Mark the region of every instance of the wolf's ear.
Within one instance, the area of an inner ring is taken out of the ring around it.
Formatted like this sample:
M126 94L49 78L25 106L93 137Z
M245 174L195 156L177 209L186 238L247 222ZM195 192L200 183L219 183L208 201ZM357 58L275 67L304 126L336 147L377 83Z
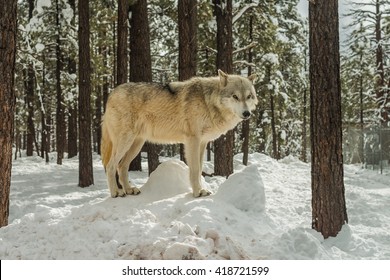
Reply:
M253 74L248 77L248 79L253 83L251 84L255 84L255 83L257 79L257 75L255 74Z
M222 87L225 87L227 84L228 74L224 73L222 70L218 69L218 74L220 79L220 83Z

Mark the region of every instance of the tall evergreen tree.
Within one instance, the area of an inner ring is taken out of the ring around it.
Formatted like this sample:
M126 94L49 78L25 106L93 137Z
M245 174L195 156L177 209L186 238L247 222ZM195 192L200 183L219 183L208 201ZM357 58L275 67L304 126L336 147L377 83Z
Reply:
M151 59L150 50L149 23L148 19L147 0L138 0L135 4L131 5L131 20L130 24L131 28L130 45L130 80L133 82L152 82ZM148 153L148 160L149 174L155 170L159 163L158 146L147 142L146 149Z
M249 141L250 123L250 119L246 120L244 120L242 124L241 138L243 141L242 146L243 160L243 164L246 165L248 164L249 148ZM248 72L247 74L248 76L252 75L252 68L253 68L251 64L253 63L253 51L251 47L248 51ZM249 42L253 44L253 28L254 30L253 21L253 15L251 14L249 18Z
M80 147L79 158L79 187L88 187L94 183L92 161L91 129L91 80L90 51L90 45L89 40L90 36L89 11L89 0L79 0L78 6L79 12L79 29L78 33L79 45L79 132L79 143Z
M117 32L118 36L117 37L118 42L117 45L117 85L122 84L128 82L128 66L129 68L128 59L128 32L129 28L128 28L129 0L118 0L118 22L117 27L118 25Z
M0 121L0 147L2 147L2 151L0 155L0 227L8 225L9 207L9 200L11 176L12 158L12 146L14 122L14 109L15 103L14 80L16 48L17 18L17 0L0 0L0 29L0 61Z
M178 2L178 17L179 39L179 59L178 63L179 73L179 80L183 81L189 79L194 76L196 76L197 62L197 0L184 0ZM184 145L180 143L180 156L181 160L185 161L184 150Z
M78 149L77 145L78 133L78 114L77 101L76 97L72 93L72 98L68 102L68 158L71 158L77 156ZM76 59L72 55L72 53L67 53L67 69L70 77L76 76ZM76 0L67 0L71 8L72 14L71 20L70 22L72 27L76 26L75 18L76 12ZM76 95L74 90L71 88L67 89Z
M140 7L140 3L136 3L130 6L131 11L130 32L130 82L152 82L151 62L150 51L146 51L144 50L150 50L149 33L144 36L143 32L147 30L141 30L139 26L146 27L144 22L146 19L146 25L148 26L147 18L141 18L145 15L140 15ZM138 171L142 171L142 165L141 152L139 152L137 156L131 162L129 170ZM139 22L140 18L143 22ZM143 13L142 9L141 13Z
M341 106L340 61L339 52L338 0L317 0L309 4L310 84L311 98L311 121L312 181L312 227L325 237L336 236L343 226L348 220L346 208L343 174L342 135Z
M184 0L178 2L178 17L179 39L179 80L183 81L191 78L196 75L196 71L197 67L196 63L197 61L197 0Z
M63 67L61 47L61 37L62 33L61 18L60 0L55 1L56 10L55 14L56 18L56 68L55 72L56 80L56 136L57 160L57 164L61 165L64 156L65 146L65 138L66 132L65 117L64 98L61 85L61 72Z
M27 143L26 152L27 156L33 156L33 149L35 137L34 114L34 100L35 74L32 62L30 61L28 65L26 76L26 85L25 90L26 88L27 122ZM33 16L34 4L34 0L28 0L28 4L29 2L28 15L29 20L30 22ZM30 39L30 44L32 43Z
M217 23L217 60L216 64L217 68L229 74L233 74L233 48L232 25L232 0L213 0L214 10ZM233 161L234 139L234 131L232 130L214 141L214 155L215 169L214 171L216 175L227 176L233 173Z
M375 77L372 82L374 91L376 96L377 110L377 114L376 119L367 120L379 124L386 125L389 120L389 100L388 85L390 82L390 75L387 64L389 64L388 57L389 36L386 21L390 14L389 3L383 0L375 0L371 1L351 1L349 11L347 14L352 20L348 27L351 31L348 44L352 53L349 57L349 61L356 60L356 52L359 51L358 45L366 45L363 50L367 55L370 51L372 55L371 64L371 68L375 69ZM364 40L368 40L370 45L364 43Z

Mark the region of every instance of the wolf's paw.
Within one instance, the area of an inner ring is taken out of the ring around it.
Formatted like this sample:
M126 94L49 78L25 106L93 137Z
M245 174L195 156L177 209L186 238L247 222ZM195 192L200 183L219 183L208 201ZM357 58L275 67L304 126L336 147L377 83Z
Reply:
M117 189L119 190L116 190L112 192L111 193L111 197L114 198L118 197L122 197L126 196L126 193L121 189Z
M111 193L111 197L114 198L115 198L119 195L116 193Z
M132 187L126 190L126 192L127 194L132 195L137 195L141 193L141 191L136 187Z
M212 194L211 192L205 189L201 189L198 191L196 191L193 193L194 197L203 197L208 196Z

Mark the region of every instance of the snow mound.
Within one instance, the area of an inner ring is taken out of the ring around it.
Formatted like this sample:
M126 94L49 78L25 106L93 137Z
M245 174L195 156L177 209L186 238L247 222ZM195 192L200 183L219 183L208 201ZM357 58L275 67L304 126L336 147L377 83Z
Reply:
M263 212L265 209L265 204L266 200L265 196L264 185L260 173L255 164L247 167L241 171L233 174L220 186L218 191L215 196L215 199L219 199L224 201L234 206L238 209L245 212L251 211L256 212Z
M168 247L163 254L163 259L168 260L176 260L180 255L183 260L199 260L206 259L199 251L197 247L183 243L177 242L173 244L168 246Z
M187 165L183 162L179 160L169 160L160 164L155 171L151 173L150 177L141 190L143 196L147 197L151 200L155 201L173 197L180 194L187 193L192 193L191 185L189 179L189 169ZM203 180L202 184L206 187L206 182Z
M314 230L298 226L298 227L290 229L286 232L281 235L279 239L276 239L274 246L276 252L275 253L278 259L290 259L291 257L289 253L288 255L284 252L290 252L294 259L316 259L327 258L326 252L323 252L323 249L321 245L323 241L322 235Z
M380 175L375 171L363 170L358 166L346 166L345 173L346 194L349 222L337 236L324 240L321 234L311 229L311 211L310 166L292 157L279 161L262 154L249 154L249 167L242 166L241 155L235 157L236 172L227 179L218 176L208 177L204 185L213 191L214 195L196 199L192 196L187 165L177 160L166 159L148 179L148 172L132 172L129 177L139 185L144 185L139 196L129 196L111 199L107 186L105 172L98 156L94 155L94 177L95 185L88 188L78 188L77 183L79 162L77 158L65 159L60 167L55 162L55 152L49 155L53 160L48 164L38 157L24 157L14 160L13 165L10 199L10 225L0 228L0 259L186 259L202 260L251 259L390 259L390 244L389 239L390 211L388 206L390 202L389 174ZM212 167L210 162L204 165Z

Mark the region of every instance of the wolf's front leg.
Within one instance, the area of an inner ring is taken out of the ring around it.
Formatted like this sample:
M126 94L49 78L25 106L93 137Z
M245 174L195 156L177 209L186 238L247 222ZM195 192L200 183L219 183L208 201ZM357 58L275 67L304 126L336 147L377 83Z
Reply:
M201 187L201 158L200 154L201 146L200 139L194 137L189 139L186 144L185 147L186 158L190 173L190 181L193 191L194 197L198 197L207 196L211 194L211 192Z

